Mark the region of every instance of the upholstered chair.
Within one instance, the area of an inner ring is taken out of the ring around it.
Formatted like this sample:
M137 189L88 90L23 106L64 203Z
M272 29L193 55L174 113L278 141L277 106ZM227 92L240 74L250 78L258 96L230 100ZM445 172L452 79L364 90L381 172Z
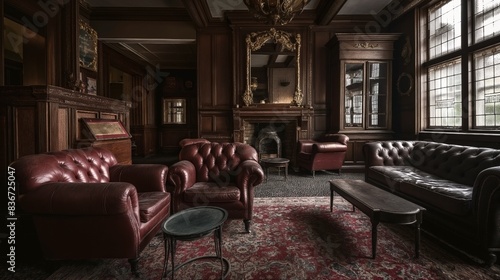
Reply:
M315 175L315 171L320 170L337 170L339 174L340 174L344 161L347 150L347 144L349 140L348 136L341 134L326 134L316 140L299 140L297 148L297 165L298 167L312 172L313 178Z
M222 143L199 141L195 141L191 144L184 145L179 154L180 161L170 166L169 171L167 187L172 194L173 211L177 212L183 209L198 206L216 206L227 210L230 219L243 219L246 232L250 232L250 225L253 213L254 187L262 183L264 176L264 172L258 161L257 151L251 145L240 143Z
M48 260L66 260L112 258L128 258L133 273L137 273L139 254L159 231L162 222L169 216L171 196L165 189L168 168L164 165L148 164L118 165L114 155L106 149L95 147L91 148L66 150L50 153L25 156L17 160L10 165L16 172L19 211L32 217L44 258Z

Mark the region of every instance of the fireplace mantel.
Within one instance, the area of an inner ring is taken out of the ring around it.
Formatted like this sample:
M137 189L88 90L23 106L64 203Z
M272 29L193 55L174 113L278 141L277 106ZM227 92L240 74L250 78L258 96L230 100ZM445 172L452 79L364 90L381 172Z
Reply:
M245 122L276 123L296 121L296 137L295 142L301 139L307 139L311 138L312 128L312 120L314 113L313 108L308 108L295 106L291 106L283 104L267 104L263 105L258 105L245 107L233 108L234 127L233 136L235 142L245 142L244 136Z

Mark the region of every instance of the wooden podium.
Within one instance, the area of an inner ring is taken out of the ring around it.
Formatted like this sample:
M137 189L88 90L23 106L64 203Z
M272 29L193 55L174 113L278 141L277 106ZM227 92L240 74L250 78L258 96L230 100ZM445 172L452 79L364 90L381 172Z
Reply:
M119 164L132 164L131 153L132 148L131 145L131 136L119 120L101 119L93 119L83 118L79 120L82 122L82 139L78 141L78 147L101 147L110 150L115 156Z

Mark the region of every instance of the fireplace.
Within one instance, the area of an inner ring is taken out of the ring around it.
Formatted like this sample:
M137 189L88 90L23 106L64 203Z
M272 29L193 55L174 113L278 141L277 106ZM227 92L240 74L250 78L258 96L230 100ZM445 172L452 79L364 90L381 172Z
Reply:
M259 155L260 159L269 158L277 158L281 157L282 149L281 140L277 132L273 129L266 128L259 131L258 136L254 144Z
M283 106L271 104L267 104L263 106L237 108L233 108L234 126L233 136L235 142L242 142L254 146L259 153L259 158L272 157L282 157L290 159L293 164L295 161L296 144L298 140L311 138L311 128L313 112L312 108L307 108L287 106ZM263 145L259 146L260 141L264 141Z

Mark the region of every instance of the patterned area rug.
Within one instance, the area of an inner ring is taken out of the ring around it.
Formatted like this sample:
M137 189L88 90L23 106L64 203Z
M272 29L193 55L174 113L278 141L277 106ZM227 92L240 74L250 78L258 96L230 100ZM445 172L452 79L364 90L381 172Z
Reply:
M420 258L414 259L414 232L412 226L407 226L380 224L378 228L378 243L376 260L371 258L371 225L369 220L361 211L351 212L352 206L337 195L333 212L329 212L329 197L289 198L255 198L254 217L251 234L244 234L242 221L227 221L223 228L223 256L229 260L231 269L226 279L389 279L500 279L500 268L496 266L486 268L461 255L447 249L442 243L436 242L424 233L422 237ZM127 260L101 260L93 261L66 263L47 279L138 279L131 276ZM159 234L143 252L139 263L141 274L140 279L161 279L164 252L162 238ZM220 279L220 261L196 261L175 272L175 279ZM177 263L199 256L214 254L213 238L208 236L201 239L189 242L178 242L176 256Z

